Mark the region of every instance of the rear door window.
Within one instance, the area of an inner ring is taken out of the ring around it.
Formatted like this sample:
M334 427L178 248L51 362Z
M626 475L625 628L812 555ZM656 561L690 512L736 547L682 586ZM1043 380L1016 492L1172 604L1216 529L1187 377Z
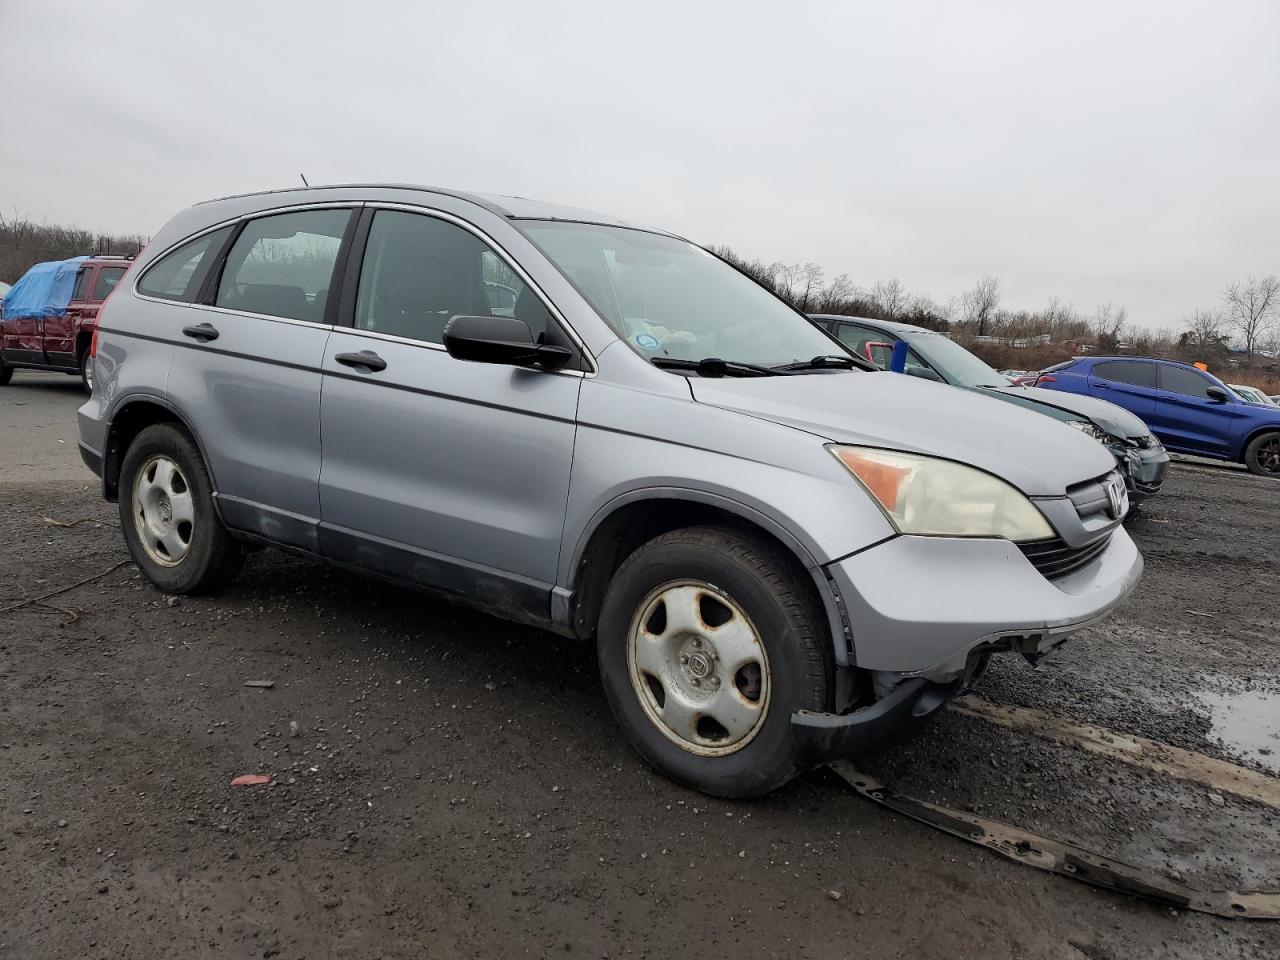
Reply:
M247 222L228 253L218 285L215 305L238 311L317 323L323 322L335 265L351 213L350 209L323 209L260 217Z
M1170 392L1192 397L1208 399L1208 390L1217 384L1195 370L1167 365L1160 365L1159 376L1161 388Z
M104 301L115 288L119 281L126 271L126 267L100 267L93 285L91 300L99 302Z
M213 260L231 233L232 227L227 226L191 240L162 257L148 268L137 284L137 292L153 297L184 302L193 302L198 294L204 278Z
M886 342L890 339L887 334L855 324L840 322L834 332L837 338L852 350L856 355L865 359L870 359L882 367L887 367L892 349L873 349L869 358L866 345L871 342Z
M1100 379L1136 386L1154 388L1156 375L1155 364L1133 361L1106 361L1094 365L1093 371Z

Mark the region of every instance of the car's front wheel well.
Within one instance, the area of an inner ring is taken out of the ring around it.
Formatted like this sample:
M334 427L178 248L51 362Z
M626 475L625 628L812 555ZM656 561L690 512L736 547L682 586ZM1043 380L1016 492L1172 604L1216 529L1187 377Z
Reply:
M570 613L572 630L579 636L591 639L595 634L606 592L618 568L637 548L659 536L677 529L698 526L715 526L745 532L776 545L782 553L792 559L812 592L812 600L822 603L804 563L793 548L759 524L730 510L694 500L664 498L633 501L616 509L594 529L575 568L573 601Z
M103 494L109 502L117 502L120 473L125 455L130 445L142 430L154 424L167 422L175 424L186 433L190 432L179 416L167 407L150 401L141 400L128 403L118 411L112 419L103 460Z

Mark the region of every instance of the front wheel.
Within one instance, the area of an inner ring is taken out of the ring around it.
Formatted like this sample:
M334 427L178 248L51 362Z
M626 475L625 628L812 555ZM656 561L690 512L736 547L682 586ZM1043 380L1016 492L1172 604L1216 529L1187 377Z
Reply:
M242 563L242 551L220 522L214 507L211 482L196 445L186 433L171 423L148 426L129 445L121 467L119 509L122 527L131 555L144 575L163 591L176 594L207 592L222 586L234 576Z
M1253 440L1246 449L1244 461L1249 471L1257 475L1280 479L1280 432L1264 433Z
M6 365L2 357L0 357L0 386L4 386L9 384L12 378L13 372L13 368Z
M598 654L603 684L616 717L638 753L671 779L712 795L737 798L764 795L802 772L791 731L791 716L798 710L824 711L830 709L831 643L815 591L792 556L763 538L723 527L694 527L666 533L641 547L621 565L607 590L598 631Z

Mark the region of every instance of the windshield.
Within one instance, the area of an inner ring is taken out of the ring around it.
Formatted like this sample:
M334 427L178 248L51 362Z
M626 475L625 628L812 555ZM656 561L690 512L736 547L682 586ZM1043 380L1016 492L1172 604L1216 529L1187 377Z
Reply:
M839 347L796 311L726 263L686 241L632 229L571 222L523 220L519 226L577 288L615 332L645 359L667 358L694 361L712 357L734 362L773 366L841 353Z
M1010 386L1010 380L1002 375L966 349L948 338L939 334L928 334L910 339L911 346L931 365L944 372L949 381L957 385L972 387L989 386Z

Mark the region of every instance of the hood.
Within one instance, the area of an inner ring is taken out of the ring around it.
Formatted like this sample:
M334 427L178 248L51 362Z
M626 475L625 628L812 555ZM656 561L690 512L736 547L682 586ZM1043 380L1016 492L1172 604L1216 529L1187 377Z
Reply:
M1006 396L1055 408L1087 419L1106 432L1119 438L1136 438L1150 434L1150 428L1138 417L1129 411L1111 402L1090 396L1032 387L1009 386L993 388Z
M1114 471L1114 456L1094 439L1042 415L999 399L911 377L870 373L839 373L749 378L688 378L695 400L804 430L828 440L938 456L977 467L1006 480L1029 496L1062 496L1068 486Z

